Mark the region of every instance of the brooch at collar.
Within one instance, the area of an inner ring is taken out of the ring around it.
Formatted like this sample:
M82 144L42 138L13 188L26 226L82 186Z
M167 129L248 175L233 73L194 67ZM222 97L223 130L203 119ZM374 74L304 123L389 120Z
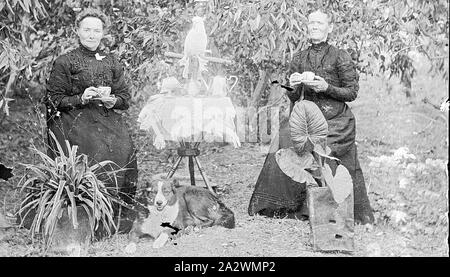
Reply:
M95 56L96 60L97 60L101 61L102 59L106 57L107 56L102 56L98 53L96 53Z

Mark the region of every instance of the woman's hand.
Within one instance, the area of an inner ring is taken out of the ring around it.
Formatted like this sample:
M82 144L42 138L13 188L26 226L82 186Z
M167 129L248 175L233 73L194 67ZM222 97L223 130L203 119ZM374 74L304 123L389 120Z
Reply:
M116 103L117 99L114 95L110 95L109 97L103 97L98 99L101 100L106 108L108 109L112 109L110 108L114 107L115 103Z
M93 87L87 87L81 97L81 101L83 105L89 102L89 100L98 95L97 88Z
M303 78L302 74L298 73L299 72L294 72L294 73L290 75L289 79L289 83L291 87L301 84Z
M321 77L316 75L313 81L303 81L304 84L316 92L323 92L327 90L328 88L328 84L325 80L325 79Z

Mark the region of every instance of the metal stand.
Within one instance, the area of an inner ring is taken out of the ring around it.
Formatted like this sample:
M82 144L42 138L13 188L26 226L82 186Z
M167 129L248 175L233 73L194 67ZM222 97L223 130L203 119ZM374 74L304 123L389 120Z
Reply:
M188 163L191 185L195 186L195 181L194 164L194 160L202 177L208 189L213 193L215 193L211 186L210 187L208 179L205 174L203 169L197 157L200 153L198 147L200 144L200 142L191 143L189 142L180 142L180 146L177 150L178 157L176 161L167 175L167 178L171 178L175 172L178 168L181 161L184 157L188 157Z

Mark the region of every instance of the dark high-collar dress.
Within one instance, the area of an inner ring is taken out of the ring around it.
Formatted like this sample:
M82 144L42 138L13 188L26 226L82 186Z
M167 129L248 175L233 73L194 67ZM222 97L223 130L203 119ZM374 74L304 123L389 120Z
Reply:
M296 90L288 95L291 101L291 111L296 101L302 97L315 103L319 107L327 121L329 130L327 142L332 151L331 155L341 160L341 164L348 169L352 177L354 185L354 213L356 222L365 223L370 223L374 221L373 214L367 194L363 174L357 156L357 151L355 141L356 132L355 123L355 117L346 103L356 99L359 88L359 76L355 69L354 64L347 52L336 48L326 42L318 44L312 44L308 49L298 52L293 59L289 75L294 72L302 73L306 71L310 71L324 78L329 85L326 91L317 93L303 85L298 86ZM305 186L295 182L283 173L276 163L275 153L269 153L263 166L250 201L248 212L252 215L257 213L270 216L300 213L306 196ZM280 123L279 142L278 149L293 146L290 140L289 121ZM335 164L329 164L332 168L338 166Z
M57 58L54 63L47 85L47 128L54 133L60 145L65 146L64 140L68 140L71 145L78 145L78 153L86 154L91 164L107 160L113 161L121 168L126 170L117 173L117 180L121 198L130 204L130 198L134 197L137 179L137 172L136 151L129 133L129 129L121 115L115 111L128 109L130 97L129 88L124 77L122 66L114 56L100 51L91 51L81 46L76 49ZM113 108L108 109L102 105L100 101L96 100L83 105L81 101L81 96L86 88L102 86L111 86L111 94L115 95L117 100ZM49 153L54 157L55 144L49 138ZM109 178L106 182L107 186L115 187L116 183ZM115 211L119 208L115 205ZM121 226L127 228L126 224Z

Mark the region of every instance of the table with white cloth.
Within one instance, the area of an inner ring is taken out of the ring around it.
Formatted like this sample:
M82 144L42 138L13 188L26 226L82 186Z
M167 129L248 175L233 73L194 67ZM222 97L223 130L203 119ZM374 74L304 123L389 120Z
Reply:
M226 97L190 96L175 96L158 94L151 97L141 111L138 120L140 124L140 129L154 132L154 139L153 143L156 148L161 149L165 148L167 141L179 142L179 146L177 150L178 157L166 177L171 178L177 169L183 157L189 158L189 172L191 185L195 185L194 166L195 162L204 181L209 190L213 191L203 170L197 157L200 153L198 148L201 142L223 142L230 143L235 147L240 147L240 142L236 132L235 122L236 112L230 98Z

